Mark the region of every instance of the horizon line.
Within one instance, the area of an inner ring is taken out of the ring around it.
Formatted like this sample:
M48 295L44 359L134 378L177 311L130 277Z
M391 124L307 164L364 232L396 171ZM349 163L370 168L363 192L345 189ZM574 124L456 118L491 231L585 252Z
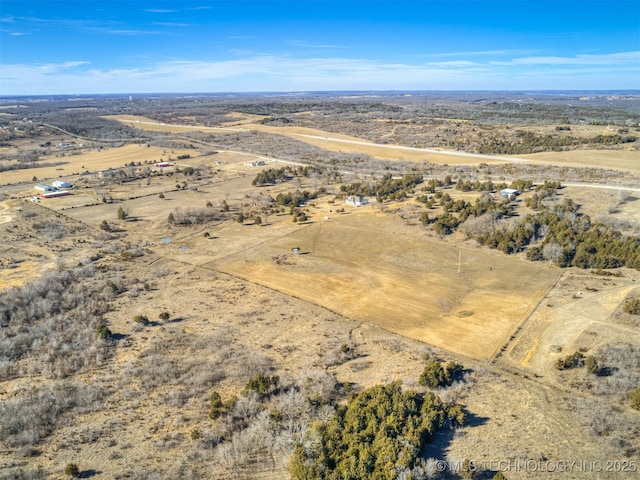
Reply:
M448 90L434 89L414 90L397 89L375 90L311 90L289 91L285 90L245 91L187 91L143 92L75 93L53 93L31 94L0 94L0 98L58 97L81 97L104 96L126 96L179 95L200 96L209 95L213 96L230 95L244 96L251 95L302 95L335 94L363 94L426 93L446 93L450 94L461 93L539 93L543 94L556 93L624 93L634 95L640 95L640 89L619 89L542 89L538 90L532 89L480 89Z

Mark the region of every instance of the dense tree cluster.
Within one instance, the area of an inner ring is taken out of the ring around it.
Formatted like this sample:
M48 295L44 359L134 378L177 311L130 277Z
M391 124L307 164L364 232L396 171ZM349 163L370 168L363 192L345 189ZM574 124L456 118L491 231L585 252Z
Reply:
M433 228L435 232L441 235L447 235L456 231L458 227L471 217L477 218L489 213L492 219L496 220L512 214L511 210L505 202L495 202L491 196L484 196L479 198L473 203L460 199L455 201L446 193L437 192L434 196L439 201L443 211L440 215L436 216L433 222Z
M259 172L253 180L252 185L256 186L260 186L268 184L274 184L284 182L292 179L296 175L292 168L287 166L279 169L270 168Z
M297 190L293 192L280 193L276 196L275 200L278 205L290 207L294 208L300 206L310 200L312 200L326 193L326 189L324 187L320 187L319 189L313 192L306 190L303 191Z
M443 403L432 391L424 394L409 390L402 391L399 381L387 385L372 387L350 398L347 406L339 407L335 415L325 423L316 421L307 430L296 447L290 461L291 474L294 479L315 480L336 479L347 480L412 478L424 466L421 457L425 447L431 442L436 432L449 422L464 423L464 413L459 406Z
M633 236L627 236L601 223L592 223L589 215L578 215L577 207L571 199L566 199L549 209L537 203L543 210L534 214L527 215L511 230L497 229L490 233L484 233L475 237L479 243L509 254L520 252L529 246L526 257L533 261L548 260L562 267L574 266L580 268L615 268L619 267L640 268L640 238ZM535 246L530 244L539 241Z
M494 137L489 137L477 146L477 152L484 154L525 154L543 151L560 151L582 145L602 146L615 145L636 141L637 137L629 135L623 136L617 134L611 135L600 135L590 138L554 135L539 135L530 131L517 131L514 139L502 139Z
M478 181L472 182L469 180L461 180L456 183L455 189L460 191L467 192L471 191L486 192L494 192L499 189L506 188L506 183L495 184L490 180L482 182Z
M288 181L297 176L307 177L314 173L322 173L325 169L308 165L306 166L297 166L299 167L286 166L278 169L270 168L259 172L253 180L251 185L260 186L270 184L271 185Z
M415 186L423 181L422 175L416 173L406 174L399 179L393 178L392 173L387 173L378 181L372 184L366 181L356 182L348 185L344 184L340 186L340 191L347 195L371 196L375 196L379 202L387 200L399 200L406 197L409 194L413 193Z
M528 216L517 226L516 230L525 231L529 220L532 224L543 226L546 231L542 244L531 247L527 253L527 257L532 260L550 260L562 267L574 266L580 268L613 268L624 267L640 269L640 238L636 236L624 236L622 233L600 223L592 223L587 215L581 216L568 215L555 211L546 211L536 215ZM545 254L553 245L558 254L550 256Z

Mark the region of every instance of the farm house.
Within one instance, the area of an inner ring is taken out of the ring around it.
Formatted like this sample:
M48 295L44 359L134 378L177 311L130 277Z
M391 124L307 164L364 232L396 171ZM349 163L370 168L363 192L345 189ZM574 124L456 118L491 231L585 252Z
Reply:
M500 190L499 194L499 198L504 198L509 199L513 196L514 197L519 195L521 193L516 189L507 188L505 189Z
M361 196L352 195L347 197L345 204L355 206L360 206L368 204L368 201L362 196Z

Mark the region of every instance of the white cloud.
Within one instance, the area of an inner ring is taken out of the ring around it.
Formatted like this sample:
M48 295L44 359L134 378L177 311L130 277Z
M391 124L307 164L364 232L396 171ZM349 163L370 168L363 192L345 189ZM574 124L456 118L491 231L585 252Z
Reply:
M103 29L102 31L109 34L116 35L130 36L153 35L166 35L166 32L149 30L124 29Z
M162 13L160 14L169 13L173 13L177 12L177 10L171 9L143 9L142 11L149 13Z
M585 64L558 63L542 70L537 62L510 62L503 64L476 63L465 60L438 62L430 64L413 64L338 57L322 58L301 58L289 56L259 55L220 61L178 60L156 63L140 60L137 66L126 68L102 68L94 64L86 69L88 62L74 61L55 64L25 65L4 65L0 73L0 95L72 93L123 93L247 91L371 90L399 90L572 89L622 89L635 88L630 84L638 70L637 65L628 65L629 59L635 57L628 55L603 55L599 63L592 58ZM602 60L625 57L627 63L621 68L603 68Z
M442 57L463 56L467 57L472 56L488 56L509 55L513 55L517 54L520 55L528 53L534 53L533 51L523 50L486 50L484 51L472 51L450 52L439 53L435 54L431 54L430 56L435 57Z
M152 22L153 25L169 27L192 27L195 25L188 23L167 22Z
M584 54L571 57L547 56L541 56L517 58L507 61L495 61L490 63L494 65L595 65L615 65L632 64L640 67L640 51L633 51L629 52L623 52L597 55L593 54Z
M467 67L476 66L479 64L464 60L460 60L458 61L433 62L430 62L425 65L436 67Z

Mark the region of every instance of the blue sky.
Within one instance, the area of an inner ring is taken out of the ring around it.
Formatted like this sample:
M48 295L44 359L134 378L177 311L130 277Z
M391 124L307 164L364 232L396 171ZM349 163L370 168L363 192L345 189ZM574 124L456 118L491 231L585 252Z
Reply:
M0 95L124 93L263 92L351 90L586 90L640 89L640 0L506 0L396 0L316 1L120 0L0 0Z

